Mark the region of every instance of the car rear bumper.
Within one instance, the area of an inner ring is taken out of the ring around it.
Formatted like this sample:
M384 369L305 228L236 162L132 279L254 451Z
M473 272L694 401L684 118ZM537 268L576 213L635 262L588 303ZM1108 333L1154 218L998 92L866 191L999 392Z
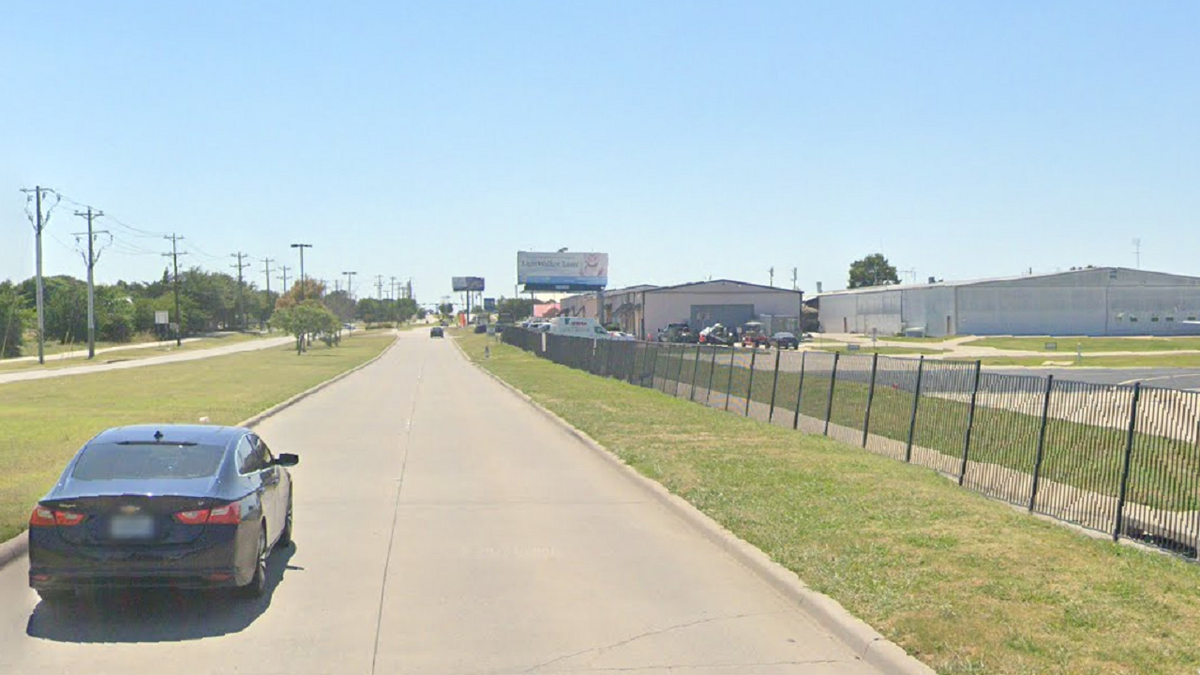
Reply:
M65 542L52 532L38 532L35 528L31 533L29 582L31 587L38 590L145 587L207 588L239 585L235 536L202 537L190 544L163 546L82 546Z

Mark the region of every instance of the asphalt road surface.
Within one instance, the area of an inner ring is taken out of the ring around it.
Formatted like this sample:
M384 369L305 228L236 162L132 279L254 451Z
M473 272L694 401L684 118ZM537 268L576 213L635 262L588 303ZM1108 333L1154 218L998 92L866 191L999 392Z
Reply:
M1186 368L1122 368L1118 369L1096 368L1005 368L983 366L985 371L1027 375L1042 377L1052 373L1056 379L1085 382L1097 384L1132 384L1136 382L1152 386L1177 389L1200 389L1200 369Z
M27 588L27 561L21 558L0 571L0 674L71 673L136 675L153 673L422 674L617 672L690 674L875 673L788 600L631 482L624 474L467 363L450 343L413 332L378 362L266 421L258 430L276 451L296 452L296 546L276 552L270 563L270 596L255 602L196 592L109 593L86 597L66 608L49 607Z

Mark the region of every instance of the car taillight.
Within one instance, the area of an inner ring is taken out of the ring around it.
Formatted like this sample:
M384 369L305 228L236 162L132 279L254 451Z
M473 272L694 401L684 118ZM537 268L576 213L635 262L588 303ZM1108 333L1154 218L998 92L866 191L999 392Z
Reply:
M175 513L173 517L179 523L187 525L203 524L208 520L209 510L196 510L194 511L187 511Z
M29 523L30 527L50 527L55 526L55 515L53 510L38 506L32 512Z
M237 502L224 506L211 509L209 514L208 523L213 524L237 524L241 522L240 506Z
M84 514L76 513L72 512L56 511L55 516L56 524L60 526L69 527L77 525L83 522L86 517Z
M81 523L86 519L86 515L78 513L66 511L57 511L41 506L37 506L33 511L31 515L29 525L32 527L48 527L55 526L70 527L75 526Z
M174 520L184 525L213 524L237 524L241 521L239 504L235 503L211 509L178 512L173 515Z

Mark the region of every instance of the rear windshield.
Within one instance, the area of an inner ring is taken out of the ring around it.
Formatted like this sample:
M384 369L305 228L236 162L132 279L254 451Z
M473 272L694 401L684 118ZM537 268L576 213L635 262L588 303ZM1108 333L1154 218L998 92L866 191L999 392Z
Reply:
M71 477L77 480L149 479L184 479L208 477L216 474L225 451L222 446L157 444L135 445L95 444L86 447L76 464Z

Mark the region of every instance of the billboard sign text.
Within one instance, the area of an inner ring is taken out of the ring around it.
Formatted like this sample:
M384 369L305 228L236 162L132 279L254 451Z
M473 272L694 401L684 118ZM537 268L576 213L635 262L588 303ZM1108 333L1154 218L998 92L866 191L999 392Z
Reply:
M527 291L557 291L596 290L603 289L607 284L608 254L591 252L518 252L518 283L522 284Z

